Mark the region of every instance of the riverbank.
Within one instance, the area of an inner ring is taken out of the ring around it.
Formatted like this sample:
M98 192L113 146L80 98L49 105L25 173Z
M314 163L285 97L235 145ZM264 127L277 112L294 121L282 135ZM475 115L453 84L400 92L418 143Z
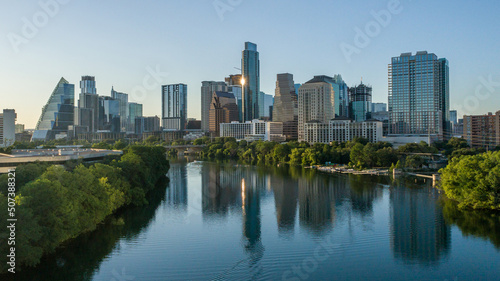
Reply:
M387 169L379 168L375 169L357 170L350 168L346 166L337 167L329 166L313 166L308 168L313 168L321 172L328 173L352 174L359 175L370 175L385 176L389 175L389 170Z

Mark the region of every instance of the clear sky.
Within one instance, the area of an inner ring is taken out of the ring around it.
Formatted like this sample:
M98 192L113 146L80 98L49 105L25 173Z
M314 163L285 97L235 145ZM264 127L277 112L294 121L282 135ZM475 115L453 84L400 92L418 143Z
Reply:
M130 94L131 100L143 103L145 116L161 115L161 84L184 83L188 85L188 116L200 118L200 81L209 80L223 81L224 77L240 72L233 67L241 67L241 54L245 40L257 43L261 61L261 90L274 95L276 74L287 72L294 74L295 82L302 83L319 74L330 75L341 74L349 86L359 83L363 76L363 83L373 85L374 102L387 102L388 75L387 68L391 58L402 53L426 50L450 61L451 107L460 109L459 114L479 114L500 110L500 19L498 15L500 2L494 1L360 0L341 1L323 0L294 1L290 0L166 0L158 1L106 0L41 0L40 3L53 3L44 9L37 1L13 1L1 0L0 19L0 108L15 108L18 114L18 123L26 124L26 128L34 128L44 105L60 78L64 77L75 85L75 96L79 94L79 82L82 75L96 76L98 94L110 96L111 87ZM356 28L369 32L368 41L355 43ZM383 10L392 15L389 21L386 17L376 25L373 13ZM356 47L356 52L349 56L344 55L341 46ZM160 72L155 78L150 72ZM491 79L494 83L480 82Z

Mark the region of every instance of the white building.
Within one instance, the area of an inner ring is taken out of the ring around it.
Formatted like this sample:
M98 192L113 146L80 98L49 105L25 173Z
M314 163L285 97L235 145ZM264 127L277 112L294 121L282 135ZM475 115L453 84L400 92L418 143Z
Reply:
M0 115L0 147L7 147L11 145L15 142L15 124L17 116L14 109L4 109L2 114L1 112Z
M254 141L258 140L282 142L286 140L286 138L283 134L283 123L279 122L266 122L259 120L255 120L244 123L234 122L230 123L226 123L220 124L220 137L232 137L240 140L244 139L248 141Z
M187 85L183 84L173 84L171 85L166 85L162 86L162 126L164 130L175 131L183 131L186 129L187 121Z
M330 122L324 123L315 120L307 122L304 126L304 131L305 141L311 144L318 143L345 142L350 141L358 137L366 138L371 142L377 142L382 141L383 135L383 123L379 121L373 120L362 122L354 122L353 120L342 117L328 121Z

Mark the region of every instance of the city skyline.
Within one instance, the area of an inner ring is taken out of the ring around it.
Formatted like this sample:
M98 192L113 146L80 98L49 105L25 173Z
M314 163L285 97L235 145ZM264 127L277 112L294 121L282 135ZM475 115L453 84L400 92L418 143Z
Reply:
M450 60L450 109L457 109L459 116L497 111L500 95L495 95L499 88L498 64L492 59L496 56L495 44L498 31L494 29L496 19L494 13L496 3L488 4L464 5L464 0L452 3L432 3L433 10L423 3L400 1L387 26L382 26L375 36L370 37L365 47L359 48L355 43L356 29L362 30L375 20L374 14L388 9L389 1L378 2L358 1L351 3L321 4L325 8L315 11L319 2L295 3L289 7L273 3L265 3L268 9L262 10L262 2L242 2L228 11L218 11L210 1L193 4L168 2L145 6L127 1L118 6L103 2L96 6L66 0L43 26L37 26L33 36L15 46L12 35L23 36L24 18L33 24L33 16L45 11L38 3L13 3L2 14L0 22L9 27L3 30L0 46L4 51L0 56L5 63L1 73L5 80L0 87L3 108L15 108L18 115L18 123L34 128L47 98L53 90L55 80L64 77L72 84L76 84L82 75L96 76L98 92L106 94L113 85L130 96L130 101L144 104L144 115L159 115L161 108L159 101L162 84L184 83L188 85L188 117L201 118L199 89L201 81L219 81L236 72L234 67L239 67L244 42L249 41L258 44L261 63L261 91L273 95L276 73L293 73L296 83L304 83L313 76L341 74L349 87L355 85L361 78L373 87L373 102L387 102L387 67L391 58L405 52L430 51ZM358 17L314 17L314 21L306 21L312 11L327 15L333 8L343 10L348 14L357 11ZM305 44L321 33L311 30L315 26L330 26L335 36L323 37L320 44ZM139 8L143 10L144 21L135 26L119 18L124 14L128 14ZM170 21L182 19L200 18L205 24L193 29L193 23L174 28L169 26ZM82 35L94 37L95 44L80 46L74 44ZM347 58L341 48L342 43L358 48L359 53L354 53ZM297 22L287 14L300 9L307 17ZM256 13L263 16L255 25L240 25ZM165 40L160 38L184 34L183 41L165 44ZM95 10L94 21L81 25L81 16ZM219 31L212 39L204 36L208 29ZM481 42L481 51L471 52L469 46ZM426 13L426 23L414 24L422 14ZM118 48L103 47L108 40L113 40ZM276 10L280 11L273 20L265 16ZM135 41L130 45L129 32L134 32ZM154 17L166 11L170 18ZM462 31L458 34L448 32L451 28ZM267 30L259 27L272 25L276 28ZM468 13L474 13L479 17L467 17ZM402 32L413 35L401 38ZM215 44L222 39L225 45ZM479 86L481 95L475 95ZM202 48L198 43L205 41Z

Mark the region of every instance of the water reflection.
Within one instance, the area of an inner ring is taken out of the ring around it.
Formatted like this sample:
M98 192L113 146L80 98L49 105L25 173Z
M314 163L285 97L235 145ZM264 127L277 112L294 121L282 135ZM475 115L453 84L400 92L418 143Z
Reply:
M183 210L187 209L188 200L187 187L188 187L187 180L187 167L185 163L171 163L169 173L168 171L168 176L170 180L169 188L167 189L166 198L167 203L177 209Z
M292 234L295 227L295 223L297 210L298 192L298 181L279 175L278 175L271 178L271 186L274 194L274 198L276 213L277 224L279 233L287 235Z
M409 263L417 263L425 265L431 265L436 263L448 255L450 251L451 238L450 227L445 222L441 207L436 200L439 196L437 191L428 186L425 188L413 188L407 184L403 185L398 181L395 185L390 188L391 228L391 246L395 257Z

